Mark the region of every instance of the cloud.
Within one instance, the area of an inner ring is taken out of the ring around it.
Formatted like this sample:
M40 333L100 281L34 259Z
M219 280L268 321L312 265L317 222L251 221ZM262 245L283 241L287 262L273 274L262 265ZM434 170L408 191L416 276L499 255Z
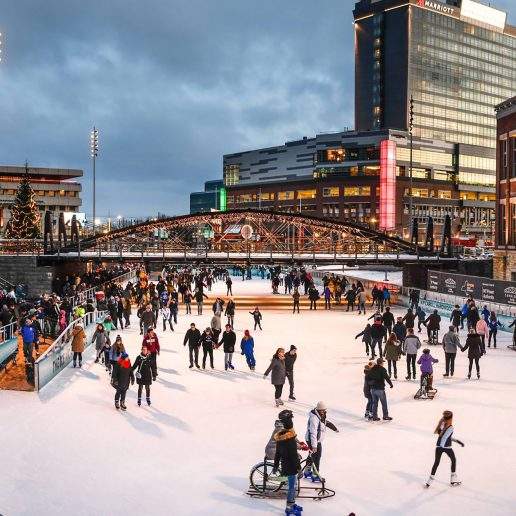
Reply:
M91 164L89 156L89 132L94 124L100 131L100 148L97 166L97 205L101 215L122 213L126 216L187 213L190 191L202 189L204 181L222 177L222 154L256 147L276 145L295 138L353 126L353 33L351 0L293 0L250 2L239 0L159 0L135 1L23 0L3 4L1 27L4 43L4 58L0 66L1 110L0 145L4 165L21 165L27 158L32 165L84 169L83 198L86 212L91 212ZM500 0L499 5L515 12L515 8Z

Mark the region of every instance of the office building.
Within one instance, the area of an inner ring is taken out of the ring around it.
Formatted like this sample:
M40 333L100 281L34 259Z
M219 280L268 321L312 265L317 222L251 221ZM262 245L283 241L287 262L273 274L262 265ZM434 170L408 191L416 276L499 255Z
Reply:
M82 203L80 195L82 188L80 183L74 180L83 176L83 171L74 169L39 168L29 167L28 172L37 203L43 220L45 211L53 212L54 220L58 219L60 213L77 213ZM16 191L25 172L25 167L0 166L0 230L2 234L10 217L10 207L14 202Z
M458 145L457 181L460 190L468 195L482 187L488 195L494 194L495 176L496 121L493 106L513 95L516 81L516 28L507 24L507 16L505 12L471 0L450 0L442 2L431 0L359 0L355 6L355 122L357 130L392 128L408 130L410 96L414 98L414 136L450 142ZM485 227L487 223L484 210L478 210L482 217L475 223ZM477 202L472 208L488 207Z
M214 180L205 182L205 187L203 192L192 192L190 195L190 213L193 214L203 212L207 212L215 210L221 211L225 211L226 207L226 191L222 180Z
M496 244L494 252L493 269L495 279L516 281L516 96L496 106L497 118L497 181L496 204L497 219Z

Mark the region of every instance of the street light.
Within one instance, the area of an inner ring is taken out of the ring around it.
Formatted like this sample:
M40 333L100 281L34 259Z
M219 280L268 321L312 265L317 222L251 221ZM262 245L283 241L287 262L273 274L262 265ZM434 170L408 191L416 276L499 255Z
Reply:
M96 220L96 159L98 154L99 144L98 131L94 126L90 136L90 146L93 168L93 219L95 223ZM93 232L96 233L96 224L94 223Z

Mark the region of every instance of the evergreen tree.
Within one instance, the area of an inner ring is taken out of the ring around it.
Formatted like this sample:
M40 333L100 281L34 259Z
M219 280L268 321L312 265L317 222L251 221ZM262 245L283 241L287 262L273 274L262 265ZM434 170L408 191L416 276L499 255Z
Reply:
M28 171L28 165L26 162L25 167L25 172L17 190L14 203L11 208L11 217L7 224L5 232L6 238L32 239L40 237L40 216L37 204L35 200L35 194L31 186Z

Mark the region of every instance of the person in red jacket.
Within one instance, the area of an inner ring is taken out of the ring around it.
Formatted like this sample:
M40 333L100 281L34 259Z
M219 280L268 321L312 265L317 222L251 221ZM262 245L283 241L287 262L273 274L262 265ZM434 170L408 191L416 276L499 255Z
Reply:
M151 358L151 368L153 380L155 382L158 375L157 368L157 357L160 353L160 346L158 337L155 333L153 328L149 328L148 331L147 336L143 338L142 346L146 346L150 354Z

